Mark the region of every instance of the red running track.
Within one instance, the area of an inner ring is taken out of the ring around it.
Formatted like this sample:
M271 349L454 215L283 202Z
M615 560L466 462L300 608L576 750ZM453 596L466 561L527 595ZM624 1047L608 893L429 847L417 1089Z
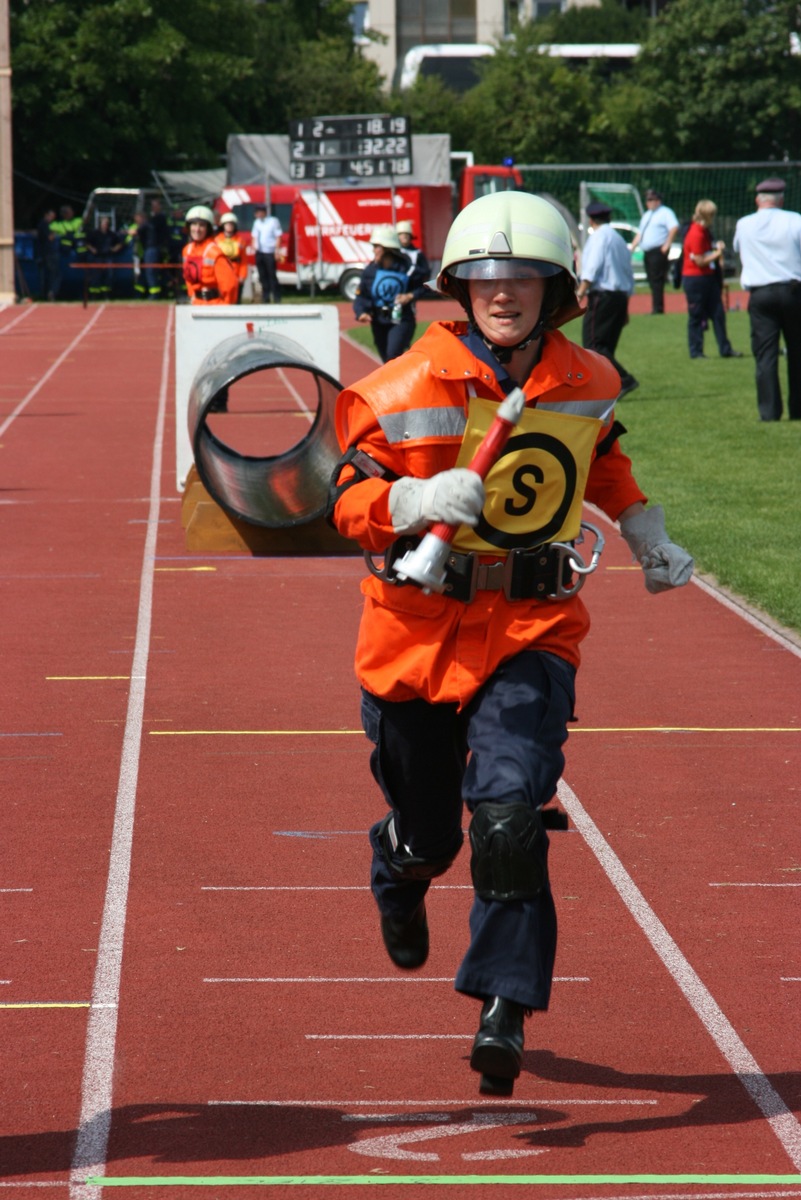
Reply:
M412 1200L431 1195L564 1198L801 1196L799 747L801 743L801 655L798 645L701 584L652 598L609 523L607 552L585 591L596 624L586 644L562 796L574 829L551 839L561 939L552 1009L528 1022L524 1071L511 1102L487 1102L467 1064L478 1006L451 988L465 940L470 891L466 854L431 892L432 957L421 973L405 977L386 960L367 883L366 828L382 807L368 769L351 663L360 605L360 558L276 558L186 554L174 482L172 309L117 305L110 307L37 306L0 312L0 489L3 689L0 722L4 825L0 866L0 1014L5 1052L0 1125L0 1198L116 1196L215 1197L260 1179L261 1194L360 1196L365 1185ZM371 370L372 360L343 338L343 383ZM283 437L299 422L278 406Z

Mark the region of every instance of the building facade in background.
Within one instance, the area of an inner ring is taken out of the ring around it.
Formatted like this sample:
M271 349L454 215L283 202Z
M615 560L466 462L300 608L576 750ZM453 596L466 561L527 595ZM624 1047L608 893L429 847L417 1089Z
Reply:
M601 0L358 0L354 5L353 24L364 55L375 62L389 83L395 78L398 64L413 46L441 43L476 44L496 43L511 31L518 20L527 21L572 7L599 6ZM366 29L387 41L376 42L357 35Z

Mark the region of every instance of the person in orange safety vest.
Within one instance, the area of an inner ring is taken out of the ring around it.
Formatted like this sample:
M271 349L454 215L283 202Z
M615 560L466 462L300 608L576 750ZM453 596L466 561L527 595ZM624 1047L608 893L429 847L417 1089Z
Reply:
M335 417L343 455L332 477L329 522L364 549L369 567L354 667L362 690L362 724L373 747L370 764L390 811L371 828L371 883L385 948L397 968L421 968L430 950L425 897L432 880L447 871L461 848L463 806L468 808L473 890L469 945L455 978L455 989L482 1002L470 1060L483 1094L509 1096L521 1068L526 1014L548 1008L556 949L556 913L548 877L548 829L566 828L567 815L553 807L574 702L574 679L590 618L577 590L596 565L603 542L599 531L583 522L582 503L589 500L618 522L652 593L679 586L690 579L694 560L667 536L661 506L648 507L618 440L624 428L613 418L621 378L608 360L571 342L557 327L580 315L569 228L556 208L542 198L516 191L484 195L464 208L449 230L436 287L464 307L467 321L435 321L409 350L340 392ZM468 468L506 398L519 387L526 398L520 419L485 478ZM413 554L421 536L435 522L457 529L435 571ZM575 547L584 527L596 538L589 563Z
M214 215L207 206L199 205L190 208L186 216L189 239L182 251L184 281L192 304L237 304L239 288L239 279L229 260L214 239Z
M222 215L219 222L220 230L215 239L231 263L238 276L238 302L241 301L242 293L248 272L246 249L251 240L238 233L238 220L235 214L228 212Z

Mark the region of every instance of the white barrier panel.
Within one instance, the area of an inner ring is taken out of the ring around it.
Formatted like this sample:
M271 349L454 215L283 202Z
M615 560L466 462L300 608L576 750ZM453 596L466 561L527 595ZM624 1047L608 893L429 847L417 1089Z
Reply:
M188 426L189 395L198 369L210 350L220 342L237 334L270 333L282 335L301 345L310 356L315 366L335 380L339 380L340 360L339 316L336 305L280 305L181 305L176 308L175 345L176 419L176 479L178 492L183 492L194 459Z

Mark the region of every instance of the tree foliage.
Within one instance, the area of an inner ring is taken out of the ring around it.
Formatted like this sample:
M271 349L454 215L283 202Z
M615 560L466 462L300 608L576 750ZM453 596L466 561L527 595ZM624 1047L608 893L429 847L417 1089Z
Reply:
M564 11L556 12L534 23L533 27L540 43L640 43L646 35L648 23L642 10L630 10L618 0L602 0L597 6L572 6Z
M797 156L801 126L801 59L791 52L791 33L798 33L801 8L794 0L703 0L674 0L666 11L656 20L646 40L634 76L642 106L638 118L651 132L650 157L671 160L729 161Z
M347 0L42 0L10 0L17 214L30 222L44 202L60 196L84 197L93 186L147 184L152 168L219 166L229 133L240 132L284 133L291 117L377 111L407 112L416 132L450 132L454 149L472 150L478 160L497 162L508 155L520 162L631 161L729 161L797 157L801 131L801 57L791 52L791 34L801 32L800 0L672 0L655 20L617 0L601 0L600 7L579 7L518 28L481 66L479 84L461 97L429 78L402 95L392 94L373 63L353 44ZM636 41L643 49L627 70L577 69L538 51L543 42Z
M323 103L327 112L374 111L382 105L382 81L375 66L361 58L353 45L346 0L194 0L11 0L11 32L13 81L14 161L18 175L15 208L32 222L39 207L54 196L85 196L93 186L137 186L149 183L152 169L220 166L230 132L286 132L288 118L309 115Z

